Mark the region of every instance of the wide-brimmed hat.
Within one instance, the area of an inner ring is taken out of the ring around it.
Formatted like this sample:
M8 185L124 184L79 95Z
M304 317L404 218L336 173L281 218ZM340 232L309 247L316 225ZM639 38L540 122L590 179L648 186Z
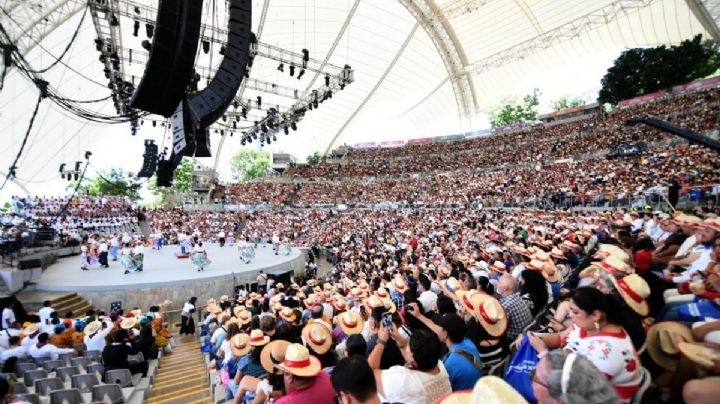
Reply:
M336 311L342 311L347 310L348 307L346 302L343 296L341 295L337 295L333 297L332 301L332 305Z
M239 314L242 312L247 311L245 307L246 306L239 305L235 305L232 310L235 317L239 317Z
M237 317L236 318L239 325L245 325L251 322L252 318L252 313L248 311L241 311Z
M456 295L458 300L468 313L473 313L474 309L473 301L472 299L474 294L480 294L480 292L476 290L467 290L469 291L461 290L457 290Z
M308 349L300 344L294 343L287 346L283 362L275 365L278 369L296 376L303 377L312 377L317 375L322 369L320 361L309 353Z
M392 282L392 286L397 292L402 293L403 293L408 290L408 286L404 279L400 277L395 277Z
M555 258L558 259L565 260L567 259L563 253L559 248L555 247L550 252L550 256Z
M682 354L695 363L705 368L710 368L714 366L714 363L720 360L720 352L709 347L695 343L685 342L680 342L678 345L678 349Z
M544 262L540 261L536 259L530 259L532 260L524 264L524 266L530 269L537 271L543 271L544 267Z
M501 378L496 376L486 376L479 379L472 390L465 390L457 391L447 395L437 402L439 404L527 404L527 402L521 394L507 382Z
M508 324L507 316L505 310L498 300L488 295L479 294L479 298L472 297L476 300L474 308L475 315L478 320L485 329L491 336L496 337L502 336L506 331Z
M700 225L701 227L711 229L717 232L720 232L720 219L716 218L708 218L703 221Z
M103 323L101 321L95 320L86 325L84 331L86 336L87 335L91 335L101 330L102 328Z
M125 317L121 320L120 324L120 328L125 329L129 329L134 327L138 322L138 321L136 317Z
M140 309L135 309L130 311L135 317L140 317L142 314L142 310Z
M40 329L40 324L38 323L32 323L23 329L23 333L25 336L30 335L36 332Z
M386 288L382 287L379 287L375 292L376 295L380 298L384 300L388 300L391 299L390 293L389 292Z
M693 228L702 223L702 219L694 215L680 214L673 219L673 222L680 226L689 227Z
M260 329L253 329L249 335L249 344L252 346L262 346L270 342L270 337L265 335Z
M369 312L372 312L375 308L380 307L384 307L387 311L391 312L395 312L396 310L395 304L391 301L382 299L374 294L363 301L364 306L365 305Z
M679 360L677 344L680 342L690 342L694 341L691 330L685 324L678 322L665 321L656 323L649 329L646 339L646 344L648 353L655 363L666 370L674 371Z
M597 265L611 273L615 275L627 275L630 271L630 267L627 262L623 260L617 256L612 255L602 261L598 262L593 262L591 263Z
M288 307L282 307L282 308L279 312L279 316L286 321L290 322L294 322L296 320L296 316L294 310Z
M462 286L458 280L454 277L450 277L446 279L439 282L441 288L450 298L457 299L455 292L462 289Z
M350 292L350 296L355 300L359 300L366 297L367 295L367 291L362 289L358 287L353 287Z
M303 329L302 334L303 339L308 346L312 347L313 351L321 355L327 352L332 345L332 335L329 329L325 326L316 322L307 324Z
M649 306L646 300L650 294L650 288L646 281L642 277L637 274L631 274L624 277L617 279L613 276L609 277L615 288L619 294L629 307L642 317L646 317L649 313Z
M290 342L283 340L276 340L270 342L266 345L263 348L260 355L260 362L264 369L269 373L277 373L278 371L275 366L283 362L286 350Z
M506 272L507 269L504 263L500 260L497 260L488 268L499 272Z
M549 259L547 263L546 261L543 266L542 274L548 282L556 282L560 280L560 272L555 264Z
M303 303L308 309L315 305L316 303L320 303L319 297L318 295L313 293L314 294L310 294L307 298L303 300Z
M358 334L362 331L364 326L364 322L360 314L351 310L342 313L337 316L337 323L346 335Z
M611 244L601 244L598 246L598 250L593 256L594 258L601 259L606 259L612 256L614 256L624 261L628 261L630 256L629 256L628 252L621 247L617 245Z
M220 302L223 303L227 301L228 301L229 298L228 295L222 295L220 298Z
M253 346L249 344L250 337L247 333L240 333L231 338L230 343L229 343L232 354L238 357L241 357L249 353Z

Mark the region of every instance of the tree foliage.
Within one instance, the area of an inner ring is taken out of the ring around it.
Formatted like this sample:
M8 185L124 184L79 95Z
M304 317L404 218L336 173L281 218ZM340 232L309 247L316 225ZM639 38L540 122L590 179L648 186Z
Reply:
M533 122L537 121L538 117L537 108L539 104L539 97L541 94L539 89L535 88L532 93L525 96L520 100L507 100L494 111L490 114L490 122L493 129L516 124Z
M680 45L668 46L660 46L652 48L635 48L624 51L615 61L601 81L602 87L599 93L598 102L602 104L607 103L615 104L620 101L661 90L667 90L674 86L706 77L716 72L720 66L720 54L717 44L702 41L702 35L697 35L691 40L684 40Z
M234 179L241 182L249 181L264 175L270 170L270 156L268 152L264 151L259 151L245 148L241 150L232 157L230 161L231 168Z
M325 162L326 159L324 155L322 155L317 151L316 151L311 155L307 156L306 160L307 164L314 165L318 164L322 162Z
M100 170L94 178L85 177L80 185L78 192L79 195L97 196L127 196L132 200L136 200L140 199L139 191L143 182L135 176L126 172L120 168L112 168L109 170ZM74 189L78 185L78 180L73 180L68 184L68 188Z
M561 111L566 109L571 108L582 106L586 104L585 98L577 96L573 97L564 96L552 102L551 108L555 112Z
M191 191L192 177L193 169L200 168L198 164L191 159L184 157L180 164L173 173L173 182L171 187L157 187L157 176L153 176L148 182L148 190L154 194L157 199L157 203L161 204L165 202L167 195L174 194L186 194Z

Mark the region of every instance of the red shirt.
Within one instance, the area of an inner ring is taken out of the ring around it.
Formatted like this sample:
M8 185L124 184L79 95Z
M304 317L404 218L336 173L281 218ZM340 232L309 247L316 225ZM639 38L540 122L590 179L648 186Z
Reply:
M315 383L303 389L295 390L275 401L278 404L306 404L310 403L315 404L331 404L335 403L336 393L330 381L330 377L325 371L321 371L316 377Z
M649 250L640 250L635 252L634 256L635 268L639 275L644 275L647 270L650 266L652 258L652 252Z

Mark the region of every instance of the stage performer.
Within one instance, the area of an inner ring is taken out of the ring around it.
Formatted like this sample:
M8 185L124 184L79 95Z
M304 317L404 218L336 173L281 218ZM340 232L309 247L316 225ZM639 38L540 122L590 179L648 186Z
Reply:
M81 268L83 271L88 270L89 265L88 258L88 248L86 244L82 244L80 248L81 250L81 257L80 255L81 263Z
M194 248L192 253L191 260L192 263L196 268L198 272L202 271L211 263L207 258L207 253L204 247L202 242L199 242Z
M134 263L136 268L135 271L139 272L143 271L144 255L144 243L142 240L138 240L133 250L133 257Z
M129 274L131 270L133 270L136 268L133 259L132 254L133 250L129 243L124 243L121 252L121 266L125 269L124 274Z
M254 249L250 241L249 236L245 240L241 240L238 244L238 248L240 255L241 260L247 264L251 262L254 257Z

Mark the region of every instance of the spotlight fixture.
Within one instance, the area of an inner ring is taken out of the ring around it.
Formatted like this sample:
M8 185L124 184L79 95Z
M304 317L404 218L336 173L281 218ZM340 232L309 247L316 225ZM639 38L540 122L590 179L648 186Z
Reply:
M284 72L284 64L281 62L278 67L277 70L281 72Z
M239 108L237 107L239 106L237 101L234 101L233 104L233 108L235 109Z
M140 27L140 22L137 20L135 20L133 26L133 36L138 37L138 35Z
M298 74L297 78L299 81L304 74L305 72L305 69L301 69Z
M219 54L224 56L226 52L226 50L225 46L221 46L219 52Z
M283 130L285 134L285 135L289 135L289 131L288 126L284 126L283 129Z
M143 40L141 43L142 48L148 51L148 52L150 51L152 46L149 40Z
M330 86L330 77L327 73L324 78L325 80L325 86L328 87Z
M207 40L203 40L202 43L202 48L204 53L207 54L209 53L210 47L210 42Z
M119 21L116 15L112 14L111 16L110 25L113 26L119 26Z
M297 126L295 122L293 122L290 124L290 128L294 131L298 130L297 129Z
M149 23L145 24L146 32L147 37L151 39L154 35L154 25Z
M295 67L294 65L290 65L289 69L289 73L291 77L293 77L295 73Z
M243 118L243 119L247 119L247 108L243 107L241 110L241 114Z
M302 63L303 68L307 68L307 65L309 61L309 50L307 49L302 49L303 56Z
M260 109L261 109L262 102L262 98L261 96L257 96L257 108Z

